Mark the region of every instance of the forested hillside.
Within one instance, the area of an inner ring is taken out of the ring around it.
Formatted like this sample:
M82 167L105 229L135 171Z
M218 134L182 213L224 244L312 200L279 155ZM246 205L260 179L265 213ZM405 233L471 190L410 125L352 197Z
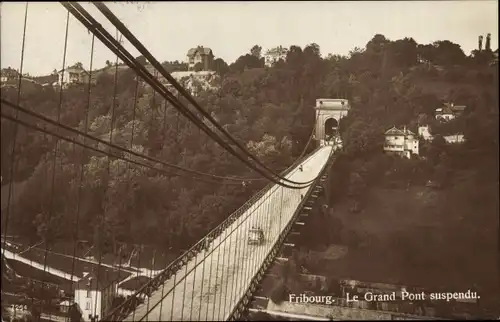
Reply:
M348 59L338 59L337 70L328 75L325 84L341 84L344 79L353 107L348 117L341 120L340 125L346 148L332 169L330 194L332 209L315 217L303 239L307 247L298 253L297 261L312 273L324 274L333 278L349 278L374 282L381 281L449 290L478 289L492 304L493 299L490 295L498 292L498 137L498 64L491 63L493 55L491 51L474 52L467 58L458 46L447 41L424 46L412 44L411 38L390 42L379 34L367 44L366 49L357 51ZM406 126L416 133L418 124L429 125L435 138L431 143L420 139L420 157L409 160L383 155L384 132L393 126ZM464 115L446 123L436 122L433 112L445 102L467 105ZM442 136L463 132L466 143L454 145L446 144ZM336 252L332 245L344 245L349 247L348 253Z
M441 41L428 45L418 45L411 37L391 42L381 35L377 35L362 49L356 48L346 57L331 54L322 59L319 46L314 44L305 47L291 46L285 61L280 61L272 67L265 67L258 45L229 66L220 59L215 60L214 68L219 74L216 91L200 91L196 100L234 136L247 146L272 168L280 171L290 165L301 152L310 135L314 120L315 98L348 98L352 105L351 114L340 124L345 144L345 155L353 164L348 170L360 173L365 187L385 179L378 167L384 162L379 157L384 132L389 126L408 124L413 127L420 120L432 118L434 109L447 100L468 105L468 116L456 126L462 127L469 141L462 149L437 150L433 166L451 168L454 178L462 178L463 185L453 184L440 209L444 214L469 211L476 215L465 220L478 223L477 215L488 219L495 206L491 202L498 182L491 173L497 169L498 107L496 97L497 67L488 65L494 54L490 51L466 56L459 46L448 41ZM31 238L32 242L49 237L49 241L83 239L107 245L106 252L116 250L116 242L157 245L160 250L186 248L219 223L267 182L262 181L245 186L216 185L163 174L89 151L62 141L54 155L55 139L20 126L17 132L14 177L10 177L11 148L13 140L13 125L2 118L2 164L3 190L11 179L18 184L24 183L18 200L31 200L13 204L8 230ZM21 91L20 105L98 137L169 162L200 171L223 175L257 177L181 116L157 94L136 80L133 71L120 68L119 73L102 73L89 93L86 86L73 86L63 92L61 106L59 91L49 87ZM2 88L2 98L16 102L16 88ZM105 225L98 225L97 217L103 213ZM446 202L452 198L465 204L459 205ZM409 172L418 177L413 171L420 168L408 165ZM347 179L339 188L344 191L349 184ZM9 108L2 106L2 113L9 113ZM481 221L477 230L486 225L486 221ZM51 214L50 224L43 222Z

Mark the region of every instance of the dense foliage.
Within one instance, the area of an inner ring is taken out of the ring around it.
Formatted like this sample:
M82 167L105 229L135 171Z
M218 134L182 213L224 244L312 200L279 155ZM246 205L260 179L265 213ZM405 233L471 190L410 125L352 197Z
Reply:
M411 37L391 42L381 35L376 35L363 49L355 48L348 57L333 55L321 59L319 46L314 44L304 47L290 46L286 59L266 68L258 45L229 65L217 58L212 68L221 76L212 81L213 88L197 91L197 100L234 136L274 169L281 170L288 166L301 151L310 135L314 120L313 104L318 97L342 97L351 100L352 111L340 124L345 144L346 157L355 161L349 170L357 173L353 180L357 191L383 179L379 164L386 167L388 161L379 156L384 132L390 126L407 124L414 127L419 120L432 119L434 109L447 99L468 105L468 116L454 126L463 128L469 142L461 149L438 149L439 139L428 149L436 151L431 166L437 173L440 166L460 174L462 185L454 184L451 193L469 206L454 206L444 202L442 207L453 207L462 212L479 202L485 208L479 216L489 216L492 194L493 176L485 174L496 161L498 107L495 103L496 73L488 64L493 57L491 51L466 56L457 44L442 40L429 45L418 45ZM18 200L30 200L14 204L10 215L9 230L32 238L50 241L79 239L94 240L107 252L116 251L116 242L160 245L161 250L186 248L219 223L263 185L264 181L247 186L220 186L163 174L90 151L22 127L18 127L14 176L10 177L11 154L14 126L2 118L2 170L3 184L10 181L26 183ZM20 105L98 137L163 160L200 171L222 175L257 176L189 123L148 87L136 81L135 74L126 68L116 67L109 65L92 86L89 104L87 86L72 86L63 92L61 106L59 92L52 88L22 89ZM15 102L17 93L16 88L3 88L2 96ZM187 69L185 65L176 62L164 64L170 71ZM417 167L409 163L405 167L418 180ZM479 189L464 197L471 185ZM105 225L99 225L101 215Z
M304 242L309 241L309 247L326 247L331 244L346 244L351 249L363 247L380 247L387 252L394 253L401 260L393 270L403 271L406 278L402 283L430 284L458 288L478 287L485 292L494 292L498 280L497 259L498 187L498 64L492 62L494 56L491 50L474 51L471 56L464 55L459 46L448 41L440 41L430 45L417 45L411 38L390 42L377 34L367 45L365 50L355 50L349 59L336 58L338 70L327 76L344 83L353 106L349 116L341 121L341 129L345 144L345 151L334 166L331 178L331 197L335 208L346 201L355 219L361 222L367 217L379 216L378 210L371 208L363 210L368 205L374 191L383 191L388 202L397 195L395 191L420 194L420 206L426 213L426 222L419 222L415 218L412 227L405 230L387 231L386 236L378 236L344 229L336 214L318 214L311 224L310 234L304 237ZM418 124L429 125L434 138L432 142L420 141L420 158L408 160L382 154L383 133L392 126L407 127L416 133ZM435 120L434 111L446 101L468 106L463 115L449 122L441 123ZM314 272L322 266L323 251L314 256L306 251L301 262ZM442 136L463 132L466 143L455 145L446 144ZM398 216L410 216L410 209L401 209ZM384 246L376 240L382 238L390 240Z
M13 183L25 183L18 199L30 201L16 203L11 207L8 231L50 242L78 239L100 241L101 250L107 246L107 252L118 248L115 242L152 244L161 245L161 249L176 249L185 248L223 220L229 213L242 204L251 194L264 185L266 181L258 181L250 185L229 186L212 184L163 174L88 150L64 141L56 142L55 138L18 126L16 135ZM58 90L50 87L36 88L22 87L20 105L95 136L166 161L203 172L246 177L258 177L241 163L224 151L185 119L171 106L141 82L137 83L134 72L121 66L110 65L97 76L97 84L90 89L90 104L87 85L74 85L64 90L61 97ZM242 72L231 70L223 61L215 60L214 67L226 69L228 74L213 81L213 89L198 91L197 99L226 129L273 169L281 171L293 162L293 157L300 153L311 131L313 114L287 92L283 79L294 71L296 79L300 79L299 72L287 67L280 70L253 69ZM4 190L8 190L14 127L10 121L2 119L2 173ZM2 88L2 97L16 102L17 91L15 87ZM322 59L317 55L309 58L312 65ZM4 106L3 111L13 114L12 110ZM21 114L21 120L34 121ZM103 215L104 225L99 224ZM62 134L69 134L62 130L57 130Z

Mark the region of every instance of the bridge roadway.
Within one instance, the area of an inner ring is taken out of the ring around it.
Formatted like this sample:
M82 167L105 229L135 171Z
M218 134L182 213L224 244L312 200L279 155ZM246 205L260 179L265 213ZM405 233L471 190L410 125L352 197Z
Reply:
M150 297L124 320L129 321L223 321L228 319L231 312L248 288L252 278L256 275L264 260L278 239L280 233L288 224L301 201L301 194L305 194L312 186L299 190L295 190L275 185L259 199L212 242L208 250L201 252L183 267ZM318 175L328 159L332 150L333 146L323 146L302 162L303 172L298 166L289 173L286 177L291 180L301 182L312 180ZM248 230L254 225L263 228L265 235L265 243L261 245L248 245Z

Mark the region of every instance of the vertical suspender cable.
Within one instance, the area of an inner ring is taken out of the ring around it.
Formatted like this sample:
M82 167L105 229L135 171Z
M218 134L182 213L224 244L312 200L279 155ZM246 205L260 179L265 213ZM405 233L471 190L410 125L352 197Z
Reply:
M10 177L8 178L9 182L8 197L6 210L7 210L6 218L4 224L4 231L3 252L3 256L5 259L5 252L7 240L8 231L9 217L11 210L11 203L14 180L15 175L16 153L16 144L18 132L18 123L13 123L13 129L12 142L10 160ZM27 24L28 12L28 7L29 3L27 1L25 7L24 23L22 41L20 64L17 95L17 104L19 104L21 99L22 77L24 62L25 45ZM16 111L15 118L17 120L19 116L19 111Z
M75 218L75 229L73 233L74 242L73 253L73 259L71 273L71 280L74 276L75 264L75 259L77 251L77 246L79 238L79 219L81 208L80 206L81 202L81 197L83 188L84 172L84 166L86 155L86 149L82 147L82 151L80 157L80 169L79 178L76 182L78 183L77 202ZM85 111L84 132L87 133L88 129L89 113L91 101L91 86L93 63L95 35L92 36L91 50L89 72L89 76L87 98L87 105ZM72 282L70 289L72 294L74 286ZM85 138L83 138L84 142L85 144Z
M54 241L52 239L50 240L52 233L51 225L53 212L54 193L56 182L56 166L58 155L59 141L60 140L56 139L55 144L53 155L52 166L52 172L51 187L49 197L49 205L48 216L44 220L47 225L44 238L45 242L44 263L44 267L43 271L45 272L47 268L48 260L47 261L48 254L49 242L50 244ZM64 78L64 74L66 59L69 26L69 11L66 17L65 40L63 52L63 69L62 73ZM61 86L59 94L59 102L57 112L57 122L61 121L60 120L61 112L63 101L63 86Z

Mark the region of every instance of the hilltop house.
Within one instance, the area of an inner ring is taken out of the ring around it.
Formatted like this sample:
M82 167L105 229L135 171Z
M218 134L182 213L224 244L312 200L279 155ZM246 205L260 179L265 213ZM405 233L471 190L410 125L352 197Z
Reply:
M101 270L98 275L97 272L85 273L83 278L75 283L74 301L79 307L82 313L82 317L84 321L90 321L94 319L98 321L102 319L109 311L116 296L117 292L117 285L119 281L119 277L118 273Z
M498 49L494 51L493 54L493 58L491 62L490 61L490 66L497 65L498 65Z
M33 77L33 81L43 86L51 86L56 83L58 82L59 78L58 74L51 74L51 75L35 77Z
M1 69L0 73L1 77L1 82L4 83L10 81L12 81L18 79L19 75L19 72L16 70L9 67L10 68L7 68Z
M65 87L69 84L87 84L89 81L90 74L82 67L77 64L67 68L58 72L58 81L59 85ZM95 84L97 78L95 74L92 75L91 84Z
M187 61L189 69L193 69L196 64L201 63L203 66L203 70L210 70L214 59L213 51L209 48L206 48L202 46L197 46L199 47L189 49L187 56Z
M385 153L394 154L399 155L403 157L410 158L412 154L419 155L419 144L418 137L414 133L409 130L405 126L403 130L398 129L394 127L385 132L385 143L383 149Z
M419 126L418 129L418 135L424 139L426 141L432 141L433 137L430 132L429 126L427 125L423 126Z
M443 137L446 142L450 144L457 144L465 142L465 138L463 134L459 133L451 135L448 135Z
M280 47L273 48L269 50L264 54L265 62L266 66L270 67L281 59L285 61L288 52L287 48L283 48L282 46L278 46Z
M465 138L463 134L459 133L455 133L457 134L443 136L443 138L447 144L456 144L465 142ZM434 138L432 134L430 133L428 124L424 126L419 126L418 131L419 136L424 140L427 141L432 141Z
M437 120L445 121L449 121L462 114L462 113L466 108L466 106L462 105L454 105L454 103L445 103L444 106L435 110L435 116Z
M205 89L210 89L213 87L210 83L213 78L217 76L215 71L200 71L196 72L192 70L190 71L175 71L170 74L175 80L182 83L185 87L185 88L191 92L191 94L196 95L194 89L197 87L192 84L194 83L198 83ZM155 76L160 82L164 86L173 93L177 92L174 87L167 79L157 72L155 68L149 64L145 66L151 74ZM144 80L140 79L142 82Z

